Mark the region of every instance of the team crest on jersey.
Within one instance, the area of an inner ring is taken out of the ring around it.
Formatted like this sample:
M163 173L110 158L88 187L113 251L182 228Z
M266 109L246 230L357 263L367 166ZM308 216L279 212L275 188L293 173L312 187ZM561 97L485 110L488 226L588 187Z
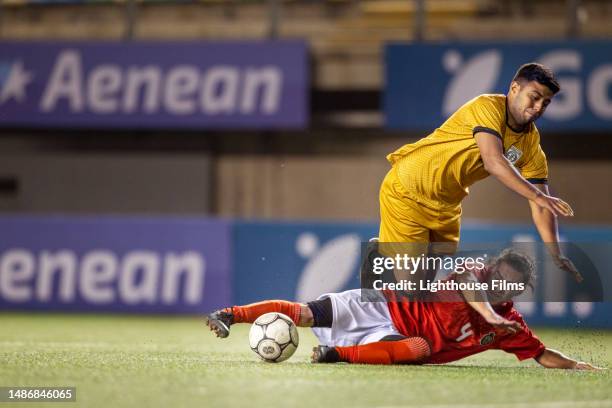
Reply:
M494 331L489 333L481 337L480 342L481 345L484 346L491 344L493 342L495 335Z
M515 146L512 146L506 151L505 156L513 165L519 160L522 155L523 152L520 150Z

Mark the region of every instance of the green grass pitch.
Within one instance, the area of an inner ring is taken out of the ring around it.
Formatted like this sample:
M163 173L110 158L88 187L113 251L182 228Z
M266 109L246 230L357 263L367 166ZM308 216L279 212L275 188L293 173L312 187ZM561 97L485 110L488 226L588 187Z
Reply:
M300 329L300 346L294 356L282 364L261 363L247 345L248 325L234 325L230 337L222 340L214 337L196 317L159 317L0 313L0 386L77 386L77 403L20 403L15 406L92 407L335 407L534 407L612 407L612 375L610 369L599 373L541 369L532 361L520 363L511 355L500 352L488 352L445 366L411 366L313 365L309 363L309 353L316 340L309 330ZM569 355L607 367L612 367L612 331L593 331L570 329L535 329L546 344ZM0 408L16 404L0 403Z

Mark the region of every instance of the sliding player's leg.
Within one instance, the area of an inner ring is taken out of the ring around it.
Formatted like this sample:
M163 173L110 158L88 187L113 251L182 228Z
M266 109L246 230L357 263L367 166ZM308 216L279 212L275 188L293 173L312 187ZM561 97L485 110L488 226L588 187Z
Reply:
M391 339L391 338L400 339L404 338L395 327L390 314L388 305L386 301L362 301L361 290L351 290L339 293L323 295L322 299L329 299L331 304L333 320L328 327L313 327L312 331L318 339L321 345L330 347L341 346L352 346L358 344L365 344L379 341L384 338Z
M205 324L219 337L223 338L228 336L230 332L230 325L237 323L252 323L260 316L267 313L274 312L285 314L298 326L303 327L331 327L332 312L331 301L327 298L306 304L281 300L268 300L246 305L229 307L215 311L205 316Z
M431 354L431 350L428 342L422 337L403 337L399 339L384 338L380 341L361 345L329 347L331 346L318 346L313 349L313 353L311 359L313 363L326 363L345 362L359 364L419 364L424 362Z

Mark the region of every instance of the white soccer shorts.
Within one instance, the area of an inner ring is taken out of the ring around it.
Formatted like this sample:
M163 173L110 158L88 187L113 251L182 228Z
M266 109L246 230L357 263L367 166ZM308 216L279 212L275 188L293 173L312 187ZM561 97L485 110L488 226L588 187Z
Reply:
M331 299L333 314L332 328L312 328L313 333L319 340L320 344L328 346L343 346L358 345L376 342L389 335L401 335L394 326L386 302L361 302L361 289L356 289L338 293L332 293L321 295L317 300L327 298Z

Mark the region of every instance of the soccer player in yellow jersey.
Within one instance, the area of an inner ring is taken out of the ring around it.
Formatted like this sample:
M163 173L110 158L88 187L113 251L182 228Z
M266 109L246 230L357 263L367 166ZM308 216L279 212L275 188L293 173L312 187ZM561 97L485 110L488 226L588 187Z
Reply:
M381 221L379 235L381 250L384 243L446 243L435 247L442 253L454 253L459 240L461 201L468 194L470 185L490 175L529 201L533 220L542 239L546 243L557 265L572 274L578 282L583 279L570 260L564 257L558 243L557 216L573 216L573 210L566 202L549 194L548 185L548 169L545 155L540 145L540 136L534 122L542 115L560 87L552 71L539 64L529 63L520 67L512 81L507 95L497 94L485 94L468 101L431 134L415 143L405 145L386 157L393 166L383 181L380 192ZM488 302L474 306L488 320L500 319L492 311Z

